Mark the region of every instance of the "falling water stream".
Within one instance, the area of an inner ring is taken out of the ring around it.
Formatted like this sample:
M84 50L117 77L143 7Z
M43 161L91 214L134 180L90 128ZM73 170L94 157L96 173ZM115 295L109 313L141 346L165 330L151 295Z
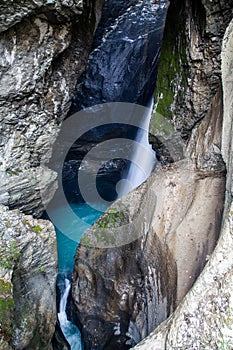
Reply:
M151 0L131 0L127 2L120 0L105 0L102 19L96 33L92 52L90 56L86 71L78 85L75 100L70 112L72 114L84 108L106 102L124 102L135 103L150 107L146 117L141 122L137 132L133 131L130 137L135 140L137 145L143 145L149 150L148 137L149 125L153 103L151 102L156 80L157 67L168 5L168 0L155 1ZM59 275L62 282L57 285L60 290L60 297L58 315L60 327L72 350L82 350L81 332L67 317L67 308L71 287L70 277L73 269L75 252L79 241L89 225L93 224L103 212L103 208L99 211L92 208L80 198L77 189L73 189L73 180L65 181L65 192L71 192L70 206L76 215L83 220L83 225L74 220L70 221L64 207L56 207L55 212L71 234L63 234L62 230L56 229L57 233L59 268ZM150 175L155 163L155 156L151 149L150 154L146 159L141 148L133 147L131 161L127 168L126 179L118 190L118 197L123 195L139 185ZM117 181L112 181L113 176L110 171L107 177L102 180L101 186L102 192L108 193L115 190ZM112 135L119 133L120 127L114 125L107 129L107 133ZM100 132L104 132L102 127L101 131L96 129L91 135L98 140ZM75 231L76 237L75 241L70 238ZM116 178L121 178L122 174L120 169ZM140 163L144 164L140 168Z
M67 303L67 301L69 294L71 286L69 279L65 278L65 282L64 291L63 295L61 296L58 315L58 319L61 326L62 331L72 350L74 349L77 350L82 350L81 334L80 333L79 329L71 322L67 319L66 309Z

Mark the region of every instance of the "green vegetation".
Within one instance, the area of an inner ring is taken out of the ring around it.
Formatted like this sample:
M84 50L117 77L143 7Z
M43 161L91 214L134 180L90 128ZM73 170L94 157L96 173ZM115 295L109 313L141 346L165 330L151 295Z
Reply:
M27 219L23 219L22 222L22 224L29 227L32 231L36 233L40 233L42 231L42 227L38 225L34 225L34 227Z
M36 233L38 233L42 231L42 228L38 225L34 226L33 225L32 230Z
M43 273L45 272L46 268L45 266L40 266L40 267L30 270L30 274Z
M0 295L7 294L11 294L12 287L11 284L12 283L6 282L4 280L0 279Z
M123 211L118 211L117 209L113 208L111 208L98 220L96 224L98 228L108 229L110 228L114 228L123 225L126 221L126 217Z
M91 244L91 240L89 236L88 235L84 235L81 242L83 244L81 245L88 246Z
M120 211L114 208L111 208L97 221L93 230L93 233L98 243L102 242L108 244L114 244L116 240L115 239L113 235L114 233L115 232L110 230L119 227L127 223L127 218L123 210Z
M6 219L4 219L5 225L7 228L11 228L11 226L12 226L10 221Z
M20 255L20 251L17 246L16 241L12 240L9 244L4 241L0 240L0 249L1 257L0 266L5 268L9 268L10 269L14 267L15 263L19 257Z
M158 68L157 85L155 92L155 103L157 103L157 107L156 112L171 120L172 114L171 107L175 99L181 104L184 98L185 91L187 86L186 76L187 64L186 52L185 35L184 36L185 28L185 24L184 20L185 16L181 16L183 12L182 3L177 0L171 3L167 19L167 24L165 28L163 43L161 49L161 54ZM157 116L152 117L156 118Z
M150 128L150 132L154 135L160 136L163 138L168 137L168 136L173 134L174 132L174 128L170 121L168 120L162 115L156 112L153 117L151 123Z
M18 169L12 170L14 169L7 169L6 172L8 175L19 175L19 173L22 172Z
M114 208L110 208L94 225L92 229L91 233L94 237L94 243L113 244L116 242L114 235L116 233L114 229L118 228L127 223L127 217L125 214L126 209L124 210L118 210ZM92 239L90 233L87 233L82 239L81 243L85 246L88 246L92 244Z
M108 231L105 229L94 229L94 232L93 232L96 239L97 243L114 244L116 240L115 239L112 235L110 231Z
M13 333L12 326L12 318L14 307L14 302L12 298L12 295L11 284L4 281L4 280L0 279L0 333L3 337L5 341L10 341L12 337L12 331Z

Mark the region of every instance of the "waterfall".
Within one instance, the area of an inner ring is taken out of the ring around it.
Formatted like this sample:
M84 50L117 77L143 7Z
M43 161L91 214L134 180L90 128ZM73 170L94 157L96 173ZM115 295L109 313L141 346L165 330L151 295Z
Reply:
M141 122L140 128L138 130L135 139L135 146L132 150L132 156L130 164L125 179L121 180L117 185L118 198L128 193L140 185L148 178L152 171L155 165L156 159L156 154L149 143L148 138L149 126L151 117L153 110L153 99L152 97L148 112L144 119Z
M82 350L81 334L80 333L79 329L71 322L67 319L66 309L68 296L70 291L71 285L70 281L66 278L65 279L65 285L63 290L62 291L60 301L58 317L61 329L66 339L70 346L70 350Z
M155 88L159 55L169 0L156 1L152 0L105 0L105 3L99 28L94 42L93 51L90 55L86 70L79 82L69 114L70 117L75 113L97 105L114 102L123 102L136 106L148 106ZM70 206L78 219L83 218L84 225L77 224L80 220L69 220L69 216L66 215L63 207L59 208L59 201L54 205L57 215L64 224L59 225L56 229L58 239L59 271L63 273L58 318L61 329L72 350L82 350L82 345L80 331L67 317L66 308L71 286L70 280L65 277L64 271L72 272L70 265L74 264L73 253L79 240L86 230L86 223L91 224L102 214L97 211L94 217L87 213L88 201L84 204L79 185L76 180L78 172L76 168L79 161L83 159L83 153L91 154L92 147L97 143L103 143L108 140L120 139L120 144L124 145L124 139L131 141L129 148L129 158L126 158L124 151L122 157L113 157L109 160L131 160L124 176L118 183L112 179L101 183L102 192L108 193L114 191L114 201L115 197L115 188L119 197L129 192L145 181L153 169L155 161L155 155L148 141L148 132L152 109L152 101L147 113L137 113L127 116L127 108L119 114L118 118L109 119L98 129L99 124L84 133L80 139L80 143L76 145L67 160L74 176L66 179L64 189L69 198ZM93 194L88 181L86 192ZM117 344L116 348L126 349L123 344ZM85 150L80 149L82 145L88 146ZM138 116L142 116L141 122L137 122ZM91 173L92 163L87 173ZM120 116L124 117L119 124ZM72 246L72 252L67 249ZM82 122L79 127L82 131ZM69 169L69 177L71 173Z

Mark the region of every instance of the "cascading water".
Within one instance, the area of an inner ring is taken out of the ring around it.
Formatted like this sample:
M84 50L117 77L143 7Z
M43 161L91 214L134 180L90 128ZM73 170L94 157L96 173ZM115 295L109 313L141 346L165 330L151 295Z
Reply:
M62 230L57 229L59 264L59 270L63 283L59 286L61 294L60 298L58 318L62 331L72 350L82 349L80 331L68 318L66 311L67 302L71 286L67 276L71 274L74 261L75 250L78 242L87 228L85 221L90 225L101 215L103 211L93 210L85 203L76 184L78 168L83 157L80 153L80 143L85 146L97 143L117 135L135 140L137 145L144 145L144 149L150 149L150 156L146 159L142 148L132 147L132 162L128 165L125 181L120 181L117 187L118 196L121 196L142 183L150 174L154 166L155 156L148 143L148 133L150 117L152 109L151 100L155 86L158 62L168 4L168 0L131 0L127 1L117 0L105 0L102 18L95 37L93 51L90 56L86 71L78 85L75 99L71 109L70 115L87 107L108 102L124 102L135 103L151 107L136 128L114 123L100 128L96 128L83 136L81 140L67 157L67 161L64 168L64 190L73 210L84 222L83 227L80 222L69 221L69 216L65 214L65 209L58 206L55 210L67 229L75 233L79 238L74 241L63 234ZM100 192L105 192L107 197L110 193L116 193L116 184L125 173L121 168L118 172L110 172L107 165L104 176L99 176L100 184ZM111 164L123 164L115 161ZM111 202L116 196L112 195ZM144 167L139 167L142 162Z
M117 185L118 198L119 198L128 193L133 189L134 189L144 182L150 175L155 165L156 160L155 153L152 149L148 141L148 133L150 120L152 115L153 107L153 100L151 100L150 108L148 108L148 112L145 118L141 121L140 126L137 132L135 137L136 145L132 150L132 156L131 161L127 170L126 176L126 180L121 180Z
M65 277L64 283L65 281L64 289L60 301L58 316L58 318L60 325L62 331L66 339L70 346L71 350L81 350L83 349L81 339L81 335L79 329L71 322L67 319L66 309L68 296L70 291L71 285L70 281L66 278Z

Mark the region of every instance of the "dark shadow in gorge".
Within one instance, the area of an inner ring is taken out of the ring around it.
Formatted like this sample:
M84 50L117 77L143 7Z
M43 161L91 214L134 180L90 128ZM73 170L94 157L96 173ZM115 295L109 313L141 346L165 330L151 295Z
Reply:
M155 246L152 250L148 244L144 252L140 251L141 244L140 240L124 247L122 252L120 248L101 250L102 260L99 256L98 250L80 247L77 260L82 264L75 268L74 285L77 277L80 282L80 296L75 295L80 301L84 298L86 302L78 304L75 297L71 314L74 320L81 321L85 349L117 349L126 350L146 336L151 330L167 316L174 307L176 276L176 268L169 251L160 244L159 239L155 237ZM70 115L84 108L106 102L127 102L136 103L147 106L153 94L155 88L160 50L168 2L162 1L153 3L149 1L142 2L134 1L127 3L119 1L114 2L119 6L115 8L111 1L106 1L101 23L97 32L93 51L90 56L86 71L79 82L74 102L70 111ZM67 158L69 164L76 160L82 147L88 151L97 143L106 139L106 135L110 135L110 139L119 136L133 139L135 135L135 130L126 131L125 126L111 126L90 131L74 144ZM150 281L147 269L149 257L155 254L156 258L153 273L154 282ZM115 273L122 276L122 283L119 290L114 286ZM105 266L107 278L97 272L101 267L106 258ZM132 266L135 255L140 256L138 266ZM138 318L143 318L145 324L141 329L138 325ZM90 257L94 262L94 271L88 267ZM87 275L93 276L94 282L88 281ZM131 292L123 293L124 287ZM121 162L118 170L125 164ZM87 301L82 293L89 297ZM102 24L107 22L107 28ZM106 316L106 312L113 317Z

